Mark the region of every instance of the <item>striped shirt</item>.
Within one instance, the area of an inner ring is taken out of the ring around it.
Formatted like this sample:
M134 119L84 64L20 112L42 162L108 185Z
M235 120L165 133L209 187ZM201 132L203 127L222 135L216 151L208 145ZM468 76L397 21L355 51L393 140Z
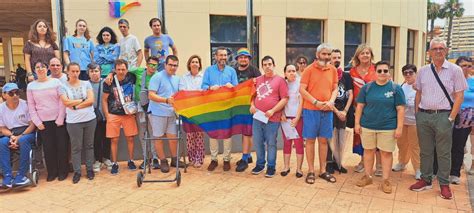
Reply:
M419 72L417 76L416 82L416 86L417 90L422 92L421 99L419 106L420 108L428 110L450 110L451 108L449 101L446 97L443 91L437 81L436 78L432 72L430 63L422 67ZM454 102L454 93L463 91L467 89L467 85L466 80L460 67L456 65L445 60L438 74L441 81L445 87L452 101Z
M41 124L46 121L54 121L58 125L63 125L65 118L65 107L61 101L59 91L62 84L58 79L53 78L49 78L48 81L42 82L34 81L28 84L27 91L27 100L29 111L30 116L33 123L37 126Z

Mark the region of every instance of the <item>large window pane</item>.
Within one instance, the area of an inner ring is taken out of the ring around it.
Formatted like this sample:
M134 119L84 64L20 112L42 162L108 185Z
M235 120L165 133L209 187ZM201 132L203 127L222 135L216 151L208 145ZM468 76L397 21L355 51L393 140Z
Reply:
M286 25L286 62L290 64L295 64L297 56L304 56L308 59L308 63L310 63L314 60L315 56L315 52L318 45L322 43L323 27L323 23L321 20L307 19L298 19L288 18Z
M366 25L362 23L349 22L345 22L345 34L344 39L345 37L344 56L345 70L349 69L351 65L351 60L358 46L366 42Z
M395 38L396 32L395 34L396 29L394 27L384 26L383 25L382 34L382 55L381 59L390 63L392 69L394 68L395 58Z
M236 62L234 56L238 49L243 47L247 47L246 39L247 37L246 21L246 17L242 16L227 16L211 15L210 18L211 47L211 63L214 64L215 62L214 57L214 53L217 48L221 46L226 47L228 51L228 65L233 66ZM256 18L254 23L257 29L255 33L254 42L252 64L258 66L258 59L259 61L258 52L258 19Z
M413 64L414 62L414 55L415 37L415 31L411 30L408 30L407 37L407 58L406 63L409 64Z

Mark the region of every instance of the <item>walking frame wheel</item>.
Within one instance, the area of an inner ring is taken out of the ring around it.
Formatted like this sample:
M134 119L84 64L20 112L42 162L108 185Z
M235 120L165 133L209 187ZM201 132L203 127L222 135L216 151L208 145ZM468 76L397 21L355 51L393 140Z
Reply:
M144 179L144 175L142 171L140 171L137 175L137 186L140 187L141 187L142 184Z

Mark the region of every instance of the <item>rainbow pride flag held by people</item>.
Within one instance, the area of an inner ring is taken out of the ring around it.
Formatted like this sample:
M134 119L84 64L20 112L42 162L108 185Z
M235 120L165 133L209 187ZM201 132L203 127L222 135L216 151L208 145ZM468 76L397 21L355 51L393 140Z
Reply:
M252 115L249 110L250 109L251 97L255 90L253 80L249 80L240 84L233 88L229 88L223 87L217 90L199 91L180 91L174 96L175 100L174 107L176 112L182 117L184 132L194 132L203 131L207 133L210 138L219 139L226 139L237 134L251 135L252 131Z

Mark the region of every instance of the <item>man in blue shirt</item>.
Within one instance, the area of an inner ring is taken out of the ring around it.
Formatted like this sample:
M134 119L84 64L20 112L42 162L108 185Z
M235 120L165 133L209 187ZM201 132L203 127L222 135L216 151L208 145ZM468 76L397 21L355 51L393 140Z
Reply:
M149 22L149 25L152 30L153 34L147 37L144 42L145 52L144 50L145 56L145 61L151 56L156 56L159 60L159 64L157 70L159 71L164 69L165 58L169 55L169 48L171 47L174 56L178 56L177 48L172 38L168 34L163 34L161 29L162 23L160 19L156 18L152 18ZM151 55L150 53L151 50Z
M179 79L175 74L177 70L179 61L175 55L170 55L166 57L165 64L165 70L162 71L156 74L150 79L149 86L149 105L148 112L151 112L150 118L150 122L152 126L152 136L159 138L165 137L168 138L177 138L176 116L173 108L174 100L173 95L178 91ZM163 173L169 172L169 166L163 147L163 140L155 140L155 148L161 163L161 167L160 168ZM171 161L171 166L176 166L178 160L177 157L177 140L169 140L169 146L172 158ZM179 161L179 167L185 168L184 162Z
M226 65L227 61L227 52L226 48L222 47L218 47L214 56L217 63L207 68L204 74L201 88L205 90L216 90L223 86L231 88L238 84L236 72L232 67ZM208 167L208 171L214 171L218 164L217 158L219 147L218 140L210 138L211 163ZM229 171L231 168L230 162L231 158L231 151L232 143L231 138L223 139L224 147L224 164L223 171Z

